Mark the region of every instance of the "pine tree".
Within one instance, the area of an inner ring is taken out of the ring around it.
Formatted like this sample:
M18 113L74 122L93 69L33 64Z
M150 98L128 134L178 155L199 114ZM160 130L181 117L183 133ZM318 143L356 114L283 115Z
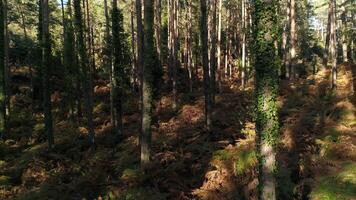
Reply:
M87 120L87 124L89 135L89 141L93 146L95 143L95 136L93 120L93 92L91 72L89 65L89 62L85 43L84 36L84 30L82 16L80 0L74 0L75 23L75 27L77 34L77 45L79 56L79 61L81 68L83 84L84 94L85 108L85 112Z
M0 0L0 138L1 140L3 136L5 131L5 121L6 117L5 98L6 94L5 89L5 40L5 18L4 13L6 8L5 7L3 0Z
M122 136L123 132L123 125L122 118L123 112L122 108L124 83L124 79L125 75L124 70L124 55L123 51L124 47L124 41L123 17L119 8L118 9L117 0L113 0L112 21L112 29L113 51L113 57L114 81L113 83L115 108L116 114L116 126L119 136Z
M144 27L144 38L145 36L144 45L144 61L142 83L142 118L141 141L141 166L145 167L150 162L151 144L151 133L152 117L153 97L154 87L153 89L154 76L153 72L157 64L156 50L154 46L154 19L153 0L144 0L144 18L145 22Z
M208 39L207 18L207 4L206 0L200 0L201 17L200 26L202 46L201 52L202 50L202 56L204 79L204 85L205 105L205 126L208 131L212 130L211 129L211 100L210 79L209 71L208 52Z
M269 1L259 0L255 0L254 17L254 28L253 37L255 44L254 50L255 56L256 82L255 90L256 100L256 124L257 144L259 155L259 167L260 199L268 200L272 200L276 199L276 183L274 175L276 168L276 144L278 140L279 127L277 109L278 81L278 71L279 67L276 62L277 58L274 42L277 38L278 31L277 20L277 5L278 1L274 0Z
M42 71L43 101L44 118L45 128L45 132L47 136L49 147L51 149L54 143L53 132L52 109L51 102L50 77L51 59L51 46L50 42L49 23L49 9L48 0L41 0L41 7L40 11L42 21L41 22L41 34L42 32L41 38L42 60L41 65Z

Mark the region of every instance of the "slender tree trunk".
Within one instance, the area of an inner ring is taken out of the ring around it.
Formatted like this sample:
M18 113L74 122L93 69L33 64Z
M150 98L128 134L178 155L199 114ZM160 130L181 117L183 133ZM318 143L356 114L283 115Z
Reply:
M172 7L173 5L172 15L173 13L172 30L172 58L173 66L172 64L173 70L172 68L173 73L172 86L172 93L173 97L172 102L172 108L175 112L177 109L177 80L178 60L178 18L177 20L178 14L178 2L177 0L173 0Z
M77 32L78 46L79 58L80 64L82 71L83 76L82 76L84 92L85 104L85 112L87 120L87 124L89 135L89 142L93 145L95 145L95 136L93 120L93 94L92 79L90 71L89 62L85 43L84 32L83 22L82 18L82 14L80 4L80 0L74 0L75 20L76 24L75 22Z
M332 8L329 4L328 13L328 19L327 24L326 37L324 50L323 55L323 63L324 69L326 69L328 64L328 59L330 51L330 39L331 29L330 31L331 23Z
M286 0L285 2L286 10L286 17L283 29L282 42L283 60L284 63L283 66L284 71L283 69L282 71L286 79L289 79L290 77L290 71L289 66L291 61L290 60L290 53L288 40L290 39L290 0Z
M135 46L136 42L134 19L135 11L134 5L134 2L133 1L131 5L130 17L130 21L131 37L131 41L132 57L132 61L131 78L133 80L131 80L133 88L133 91L137 84L137 62L136 45Z
M242 70L241 77L241 84L243 88L245 88L246 74L246 33L247 29L246 24L246 4L245 0L241 0L241 4L242 6L241 10L242 22L242 54L241 65Z
M137 24L136 22L137 28L137 59L138 75L140 84L139 89L139 96L140 106L142 106L143 96L142 86L143 80L142 81L143 75L144 57L144 36L143 32L142 15L142 10L143 8L141 0L136 0L136 16ZM140 107L141 110L144 108ZM140 141L141 143L141 139L140 137Z
M154 44L154 15L153 4L152 0L144 0L144 17L145 21L144 32L145 36L144 49L145 55L144 59L143 78L143 83L142 81L143 89L142 116L141 154L141 166L144 167L150 162L151 146L151 132L152 118L153 96L153 71L157 64L157 61Z
M51 52L50 38L49 27L49 9L48 0L42 0L42 14L41 12L42 18L42 38L41 42L42 50L42 64L43 86L43 99L44 115L45 133L46 133L49 146L49 149L51 149L54 143L53 132L53 126L51 106L51 91L49 87L50 85L50 74L51 60L50 62Z
M230 47L229 43L230 41L230 19L231 15L230 14L229 9L227 9L227 23L226 34L225 32L226 36L226 44L225 57L225 61L224 76L225 81L227 76L228 71L228 67Z
M277 26L277 5L278 1L274 0L268 1L256 0L254 10L255 14L254 23L255 31L254 36L256 61L255 59L256 77L256 111L256 125L257 145L259 153L259 184L260 192L259 199L266 200L276 200L276 182L274 174L276 167L276 146L278 138L279 126L278 122L277 105L276 101L278 94L278 73L279 67L276 63L277 56L275 52L274 42L277 37L276 32Z
M346 1L347 0L345 0L342 2L341 13L342 11L341 16L342 25L341 23L342 29L342 33L341 31L342 37L342 48L343 62L348 62L348 49L347 34L347 30L348 30L346 18L347 12L345 7Z
M189 91L192 92L193 92L193 75L192 56L192 36L193 32L192 27L192 2L190 0L186 2L188 3L187 4L188 10L187 15L187 59L186 57L188 71L189 81Z
M218 92L221 92L222 88L222 74L221 57L221 38L222 20L222 0L218 0L218 30L217 47L217 74L218 88Z
M155 6L155 35L156 49L158 57L160 61L161 66L162 66L162 62L161 47L161 0L154 0Z
M295 13L296 7L295 0L290 0L290 22L291 20L290 29L290 68L289 66L290 72L290 78L293 79L295 78L295 74L296 56L296 11Z
M208 54L208 39L207 18L207 4L206 0L200 0L201 17L200 26L201 31L202 51L202 56L204 79L204 85L205 105L205 126L208 131L212 130L211 129L211 98L209 69Z
M105 64L107 69L109 69L110 93L110 120L111 124L115 127L116 120L115 116L114 97L114 84L113 86L114 79L112 67L112 46L111 42L112 42L110 31L110 19L108 9L108 5L107 0L104 0L104 5L105 21L106 25L105 38L106 42L105 53Z
M212 15L211 32L211 45L210 60L211 74L210 72L211 79L210 77L211 87L211 99L212 107L215 103L216 83L216 53L217 39L216 35L217 19L216 15L217 13L217 0L213 0L212 5Z
M337 56L336 58L337 52L336 54L337 49L336 42L337 44L336 33L336 11L335 13L336 8L336 4L335 0L329 0L330 12L331 12L330 19L330 59L332 63L332 88L334 89L336 88L337 72Z
M114 64L114 98L116 114L116 126L119 138L123 135L123 122L122 118L123 114L122 106L123 86L124 81L123 81L125 74L124 75L123 56L123 46L122 41L123 37L121 37L123 30L122 23L123 17L119 9L117 4L117 0L113 0L112 23L113 46Z
M5 114L6 116L5 121L5 125L6 131L7 131L9 127L7 122L9 122L11 115L10 117L11 107L10 102L11 92L10 87L11 83L10 78L10 74L11 72L9 64L9 41L8 16L8 5L7 0L5 0L3 1L4 7L4 21L5 33L4 31L5 36L5 40L4 53L5 57L4 70L4 77L5 97Z
M6 129L6 113L5 98L6 94L5 87L5 67L6 69L5 62L5 30L6 32L5 25L6 22L5 17L5 8L6 10L5 3L1 0L0 1L0 140L2 140Z

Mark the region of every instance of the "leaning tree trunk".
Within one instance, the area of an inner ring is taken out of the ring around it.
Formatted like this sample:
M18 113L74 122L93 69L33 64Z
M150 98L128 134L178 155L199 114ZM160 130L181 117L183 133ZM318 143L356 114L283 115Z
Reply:
M276 200L276 181L275 177L276 163L276 145L278 141L279 126L277 108L278 84L278 73L279 67L275 61L278 55L276 55L274 42L277 38L278 34L277 16L277 7L278 1L274 0L267 1L261 0L255 0L254 17L254 29L253 37L255 44L254 52L256 57L255 61L256 75L256 85L255 89L256 99L256 124L257 144L259 156L259 189L260 187L259 199L266 200Z
M80 66L81 66L83 85L84 89L85 107L85 112L87 120L87 124L89 135L89 141L93 146L95 143L95 136L93 120L93 94L92 79L90 71L89 62L86 48L84 34L84 30L82 17L80 4L80 0L74 0L75 20L75 25L77 33L79 60Z
M205 107L205 126L208 131L212 130L211 129L211 99L210 80L209 71L208 50L208 39L207 18L207 4L206 0L200 0L201 17L200 26L201 31L202 53L203 70L204 82Z
M42 28L41 46L42 52L42 73L43 79L42 77L43 83L43 102L44 114L45 134L46 132L49 148L51 149L54 143L53 132L53 127L51 105L51 92L49 87L50 85L50 69L51 63L50 59L51 53L50 39L49 26L49 9L48 0L42 0L41 2Z

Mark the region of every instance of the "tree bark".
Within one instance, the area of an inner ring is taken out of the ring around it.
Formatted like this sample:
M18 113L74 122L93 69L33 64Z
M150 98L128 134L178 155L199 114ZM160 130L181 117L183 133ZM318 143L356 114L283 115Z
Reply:
M51 53L50 37L49 28L49 9L48 0L41 0L42 6L42 14L41 12L42 18L42 36L41 40L42 54L42 59L43 91L43 102L44 114L45 134L46 132L49 148L50 150L54 143L53 132L53 128L51 99L50 81Z
M242 70L241 77L241 84L243 88L245 88L246 80L246 33L247 29L246 24L246 4L245 0L241 0L241 5L242 5L241 9L242 25L242 48L241 65Z
M217 0L213 0L213 2L211 2L212 6L212 14L211 33L211 43L210 62L210 70L211 70L210 74L211 78L210 77L211 87L210 85L211 93L211 101L212 107L215 103L216 83L216 53L217 39L216 35L217 19L216 15L217 13Z
M160 63L161 67L162 66L162 62L161 47L161 0L154 0L155 6L155 26L155 37L156 49L157 53Z
M336 11L335 13L336 8L336 4L335 0L329 0L329 5L331 14L330 15L330 59L332 63L332 88L335 89L337 85L336 86L337 74L337 56L336 58L337 52L336 54L337 49L336 42L337 42L336 35Z
M208 40L207 19L207 4L206 0L200 0L201 17L200 26L202 46L202 55L204 83L205 106L205 126L208 131L211 131L211 101L210 80L209 72L208 51Z
M217 47L217 74L218 88L218 92L221 92L222 88L222 74L221 57L221 38L222 20L222 0L218 0L218 30Z
M291 20L290 29L290 67L289 65L290 73L290 78L293 79L295 78L295 74L296 58L296 14L295 9L296 11L296 5L295 0L290 0L290 22Z
M153 71L157 64L157 59L155 51L154 42L154 15L153 4L152 0L144 0L144 17L145 21L144 32L145 37L144 48L145 55L144 59L143 78L142 84L143 88L142 114L141 152L141 166L143 167L147 166L150 162L151 146L151 139L152 135L151 132L152 118L153 96Z
M5 87L5 67L6 69L5 62L5 22L6 24L5 15L5 8L6 10L5 3L1 0L0 1L0 140L2 140L5 132L6 114L5 98L6 94Z
M119 9L117 4L117 0L113 0L112 17L112 26L113 48L114 61L113 65L114 71L113 76L114 74L114 80L113 84L114 88L114 97L116 116L116 127L118 136L121 137L123 134L123 122L122 118L123 114L122 106L123 86L124 81L123 80L125 75L124 73L123 58L124 60L123 53L123 46L122 39L125 37L122 37L123 31L124 31L122 25L123 17Z
M276 180L274 175L276 167L276 145L278 141L279 126L277 110L278 80L278 73L279 67L275 61L278 56L275 52L275 47L274 43L277 37L277 31L278 27L277 20L277 5L278 1L274 0L269 1L259 0L255 0L254 17L255 15L254 22L255 31L253 35L254 37L255 47L254 51L256 56L255 64L256 72L256 85L255 89L256 99L256 128L257 144L259 156L259 184L258 188L260 188L259 199L266 200L276 200Z
M105 37L106 44L105 49L105 55L104 60L106 68L109 70L110 98L110 121L112 126L115 127L116 123L114 101L114 84L113 86L114 79L112 67L112 46L111 42L112 42L110 31L110 20L107 0L104 0L104 4L105 22L106 26Z

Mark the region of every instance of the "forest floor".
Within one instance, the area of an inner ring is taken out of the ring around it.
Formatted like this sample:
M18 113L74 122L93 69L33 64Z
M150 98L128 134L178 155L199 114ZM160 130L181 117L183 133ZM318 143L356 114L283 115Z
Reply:
M198 90L190 94L181 87L179 109L175 113L171 108L171 97L165 93L159 100L154 113L156 122L153 127L152 167L147 171L141 171L139 167L139 150L138 146L139 118L136 101L137 97L129 96L125 104L125 137L118 139L110 124L109 116L108 87L104 81L96 81L95 93L96 105L94 109L97 141L96 149L91 149L88 142L84 120L72 121L65 118L60 93L53 94L55 127L55 146L51 151L47 151L41 114L35 112L28 94L29 80L25 70L18 69L13 71L14 94L11 100L13 115L10 122L11 131L4 142L0 143L0 199L117 199L122 200L197 199L209 200L256 199L257 174L256 169L257 163L254 140L255 136L253 118L253 87L248 87L243 90L238 87L224 87L222 93L216 96L212 134L205 132L203 126L203 109L204 101L202 91ZM343 200L356 199L356 66L346 65L339 65L338 89L334 92L330 91L329 71L321 71L316 75L290 82L282 81L279 101L281 129L281 141L279 158L278 188L280 199L312 199Z

